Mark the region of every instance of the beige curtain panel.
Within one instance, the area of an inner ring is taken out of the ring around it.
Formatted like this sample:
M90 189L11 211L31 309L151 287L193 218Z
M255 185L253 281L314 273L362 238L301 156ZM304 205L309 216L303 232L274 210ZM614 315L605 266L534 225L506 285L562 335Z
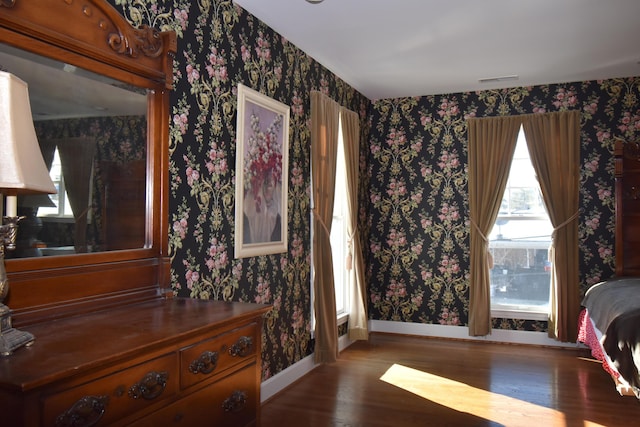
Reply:
M471 227L470 232L470 271L469 336L482 336L490 334L491 328L490 303L490 262L488 236L497 218L507 181L521 122L521 117L502 117L474 118L468 120L468 169L469 203Z
M51 171L52 164L55 156L56 144L56 139L39 139L40 148L44 159L47 170Z
M86 232L88 221L87 215L89 210L94 158L97 147L94 137L72 137L57 140L57 143L66 190L75 220L75 235L74 239L76 252L81 253L87 252Z
M337 360L338 352L338 338L332 254L330 240L331 227L333 212L340 109L338 104L319 92L313 91L311 95L311 148L313 212L313 239L314 285L316 322L315 333L315 363L329 363Z
M563 342L575 342L577 338L577 327L580 304L579 293L578 248L578 228L580 141L580 111L575 111L527 115L523 126L531 159L539 181L545 205L554 229L549 259L552 263L549 329L549 336Z

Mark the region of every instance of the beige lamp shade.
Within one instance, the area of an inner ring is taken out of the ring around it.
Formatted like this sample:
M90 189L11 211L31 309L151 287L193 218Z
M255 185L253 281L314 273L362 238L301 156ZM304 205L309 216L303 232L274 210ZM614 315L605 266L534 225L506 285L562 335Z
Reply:
M26 83L17 77L9 73L0 71L0 193L7 195L47 193L57 193L56 189L51 179L40 150L33 123L28 93L28 87Z

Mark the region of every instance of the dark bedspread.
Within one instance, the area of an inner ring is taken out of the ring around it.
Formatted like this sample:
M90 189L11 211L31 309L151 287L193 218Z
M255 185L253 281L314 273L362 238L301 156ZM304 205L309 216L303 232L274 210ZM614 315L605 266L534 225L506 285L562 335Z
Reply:
M604 334L602 344L605 351L622 377L637 391L640 387L640 278L618 278L597 284L588 290L582 303L598 329Z
M634 310L640 308L640 278L618 278L599 283L593 286L587 291L581 305L587 308L590 316L595 323L597 328L604 334L609 325L616 317Z

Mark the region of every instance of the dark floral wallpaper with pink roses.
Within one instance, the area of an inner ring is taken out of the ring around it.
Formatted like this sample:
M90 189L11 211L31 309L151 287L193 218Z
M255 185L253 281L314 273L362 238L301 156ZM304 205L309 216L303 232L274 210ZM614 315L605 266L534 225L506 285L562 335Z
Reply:
M263 380L268 378L313 353L310 325L311 318L310 279L310 92L317 89L361 116L363 162L367 157L368 124L367 117L370 101L264 24L230 1L206 0L109 0L135 26L144 25L175 30L178 37L178 50L174 63L174 90L171 95L170 158L170 252L172 259L172 287L176 295L195 298L264 303L274 306L266 316L263 334ZM234 259L236 132L237 83L245 85L290 106L288 200L288 251L282 254ZM367 192L362 191L364 206ZM366 225L366 215L362 215L362 223Z
M262 379L269 378L313 352L310 331L310 162L309 103L311 90L320 90L361 116L361 186L359 219L368 270L370 319L466 326L468 317L469 233L467 210L466 117L533 113L578 108L582 113L582 177L580 203L580 277L582 290L613 273L613 173L612 152L614 137L636 138L640 130L640 78L544 85L535 87L370 101L254 17L228 1L206 0L110 0L132 24L174 29L178 35L178 53L175 60L175 89L171 96L170 163L170 248L172 259L172 287L177 295L196 298L259 302L274 305L265 320ZM291 106L289 161L288 230L288 253L237 260L233 258L235 161L236 91L238 81ZM510 329L546 330L546 322L528 322L495 318L495 327Z
M614 274L614 194L613 157L614 139L640 140L640 78L625 78L440 95L375 101L370 115L371 127L369 160L370 164L370 263L369 316L374 319L454 325L466 325L468 319L469 295L469 232L467 174L467 137L466 118L473 117L528 114L568 110L581 110L581 167L579 233L580 259L580 288L582 293L590 286ZM547 329L547 323L507 319L493 319L494 328L542 331Z

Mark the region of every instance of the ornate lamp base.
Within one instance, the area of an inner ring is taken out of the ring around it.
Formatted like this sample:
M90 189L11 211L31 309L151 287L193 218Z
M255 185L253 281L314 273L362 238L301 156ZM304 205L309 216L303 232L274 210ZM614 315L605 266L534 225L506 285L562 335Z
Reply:
M5 305L0 303L0 356L6 356L11 355L14 351L23 346L31 346L34 342L35 338L31 333L18 330L12 327L11 312L9 308Z
M9 288L9 284L4 263L5 248L11 250L15 249L15 243L17 231L17 224L22 217L11 216L7 217L5 216L0 224L0 356L9 356L17 349L23 346L29 346L33 344L35 338L31 333L20 331L12 327L11 310L3 302L8 294Z

